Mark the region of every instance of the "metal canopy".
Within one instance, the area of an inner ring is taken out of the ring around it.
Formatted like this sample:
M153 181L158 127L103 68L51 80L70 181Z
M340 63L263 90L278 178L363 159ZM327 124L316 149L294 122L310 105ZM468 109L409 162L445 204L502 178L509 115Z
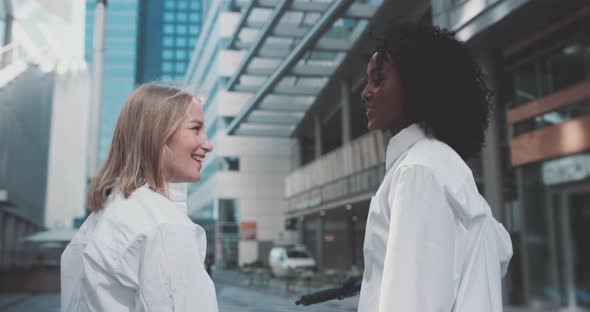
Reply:
M338 67L348 51L366 29L369 20L377 10L377 6L348 0L234 0L230 7L240 10L241 14L236 28L226 45L228 49L244 51L245 55L235 73L227 82L227 90L251 93L251 98L227 128L227 134L234 135L289 137Z

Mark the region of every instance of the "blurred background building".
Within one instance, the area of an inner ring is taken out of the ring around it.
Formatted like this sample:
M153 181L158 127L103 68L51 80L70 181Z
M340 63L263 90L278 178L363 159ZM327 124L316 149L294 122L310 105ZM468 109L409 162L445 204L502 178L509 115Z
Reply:
M300 242L312 253L321 270L344 271L363 267L362 249L369 202L383 177L385 150L389 137L381 132L369 132L359 103L372 41L370 29L378 33L391 21L422 21L457 31L457 37L467 43L488 75L490 85L495 91L495 108L482 155L468 161L480 190L512 235L515 252L505 284L507 305L540 309L590 309L590 192L590 5L585 0L551 1L515 0L313 0L193 0L109 0L106 11L104 60L98 159L101 164L108 150L117 116L127 96L137 84L155 80L182 81L205 99L206 129L215 148L203 165L202 180L189 188L189 217L208 231L208 255L214 258L218 267L231 268L257 261L266 263L271 246ZM22 264L18 254L31 246L19 243L27 234L55 227L71 227L73 218L83 216L87 145L87 71L83 61L92 64L95 0L80 1L64 0L0 1L0 269Z
M206 116L217 151L208 161L205 171L206 181L192 191L191 205L194 216L210 216L217 225L215 242L223 245L221 237L240 230L222 228L227 223L256 222L259 231L269 219L262 218L284 211L284 226L258 242L259 250L265 250L263 239L276 243L297 242L305 244L323 269L347 270L352 266L362 267L362 245L369 202L383 176L383 162L388 138L379 132L367 132L365 119L359 105L371 39L362 20L371 19L372 28L378 32L389 21L420 20L456 31L458 38L467 42L489 78L489 83L496 93L494 114L481 156L469 161L479 189L493 208L494 215L505 224L513 237L515 253L506 283L506 302L515 305L551 308L590 307L589 256L590 192L588 152L590 148L588 117L590 52L589 47L589 9L587 2L574 0L562 2L495 0L375 1L245 1L235 0L213 5L206 21L213 25L223 16L223 35L213 40L207 25L194 52L186 80L195 88L205 87L209 98ZM262 189L275 190L256 176L277 166L274 174L280 177L287 163L289 173L274 187L282 184L284 201L267 206L251 201L254 208L247 208L248 199L229 194L241 174L248 184L239 188L250 196ZM251 260L256 253L245 254L246 242L239 240L236 253L240 264ZM244 155L254 148L261 154L255 163L246 163ZM224 247L214 252L218 260L228 259ZM289 148L280 164L277 157L284 148ZM275 152L274 162L266 162L269 154ZM229 218L223 211L232 206ZM317 27L324 18L330 22ZM268 146L264 144L270 138L275 141ZM264 261L264 254L260 252L258 260ZM341 10L329 10L341 4ZM257 212L245 217L248 210Z
M165 0L157 0L153 1L139 1L139 24L137 52L138 51L136 82L141 83L157 80L170 81L183 81L187 66L192 52L200 35L203 16L203 3L208 1L195 0L187 1Z
M0 269L2 274L0 288L27 282L23 277L10 274L38 265L58 264L59 254L64 242L53 245L38 245L28 240L29 234L52 229L71 228L74 218L83 214L84 208L86 159L87 155L88 75L83 58L83 6L77 1L14 1L2 0L0 4L2 43L0 50ZM43 259L48 254L52 255L51 259Z
M103 163L106 157L118 115L127 97L138 84L161 80L182 82L187 67L191 52L194 48L200 33L203 16L207 6L202 4L208 1L194 0L152 0L148 1L130 0L108 0L106 6L104 28L104 51L102 83L98 138L98 168ZM89 64L93 65L93 52L96 0L86 0L85 60Z

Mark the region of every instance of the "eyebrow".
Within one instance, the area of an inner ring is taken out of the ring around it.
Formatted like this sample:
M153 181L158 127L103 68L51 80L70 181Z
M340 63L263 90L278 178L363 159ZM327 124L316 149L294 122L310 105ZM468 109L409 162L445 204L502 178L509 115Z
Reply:
M194 120L189 120L188 124L189 123L193 123L203 126L204 124L204 122L203 121L192 119Z

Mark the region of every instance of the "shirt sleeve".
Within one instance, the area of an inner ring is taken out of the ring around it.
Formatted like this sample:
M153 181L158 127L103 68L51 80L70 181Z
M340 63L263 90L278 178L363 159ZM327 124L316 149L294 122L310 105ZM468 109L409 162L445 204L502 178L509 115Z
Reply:
M420 166L409 166L400 168L399 175L392 185L387 200L391 214L380 293L379 312L398 311L419 311L424 312L451 311L455 298L454 266L456 240L455 223L451 208L448 203L444 186L429 168Z
M144 247L138 270L138 289L136 301L136 311L175 311L179 312L190 311L200 311L209 312L218 311L214 286L204 267L204 261L206 246L205 234L202 228L192 225L168 224L170 225L161 225L152 233L145 237Z

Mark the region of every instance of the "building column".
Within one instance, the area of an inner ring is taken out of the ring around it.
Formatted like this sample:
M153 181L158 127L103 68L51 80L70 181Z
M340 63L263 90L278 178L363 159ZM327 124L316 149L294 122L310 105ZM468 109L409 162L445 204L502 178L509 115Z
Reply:
M5 239L5 233L7 214L2 210L0 210L0 270L3 268L5 251L6 250Z
M324 266L324 255L323 257L324 251L324 224L325 226L324 216L319 216L317 220L318 227L317 236L316 241L317 239L317 259L316 259L318 267L321 268Z
M341 96L340 95L341 101L341 108L342 144L343 146L348 144L351 140L351 129L350 106L351 102L350 89L350 85L346 81L342 81L340 86Z
M4 267L9 268L12 264L14 248L15 234L15 223L16 219L12 214L7 214L4 219L5 219L4 223L3 244L4 255L3 260Z
M345 206L346 212L346 238L349 243L350 248L348 254L350 259L349 267L355 266L359 267L356 260L356 247L357 249L356 242L355 223L353 219L352 206Z
M314 115L314 132L315 154L315 159L319 159L321 157L322 153L323 138L322 135L322 125L321 118L319 114L315 114L317 115Z
M291 147L291 168L290 172L294 170L299 169L301 166L301 142L299 138L295 138L297 139L294 139L292 144Z
M482 151L482 170L484 195L492 210L493 215L498 221L502 222L504 215L503 182L503 170L500 140L499 135L499 127L503 126L498 123L498 117L502 112L498 112L498 101L496 96L492 96L491 101L492 108L490 116L488 129L485 133L485 146ZM493 93L497 95L496 78L496 69L493 57L490 55L481 55L478 60L483 71L487 77L487 82L488 86Z

